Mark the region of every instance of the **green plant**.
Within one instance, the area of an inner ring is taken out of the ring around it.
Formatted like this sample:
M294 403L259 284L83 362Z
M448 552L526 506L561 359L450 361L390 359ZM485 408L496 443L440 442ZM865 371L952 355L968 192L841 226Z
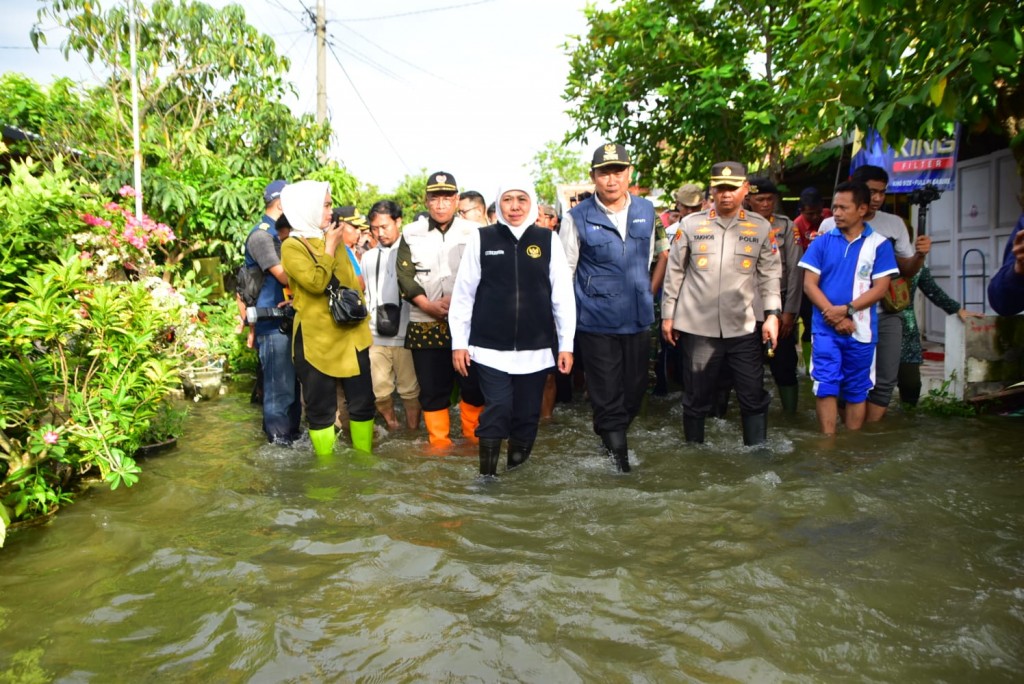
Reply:
M112 489L137 482L140 470L131 457L142 443L143 435L167 394L178 384L179 358L167 340L177 319L175 308L161 308L144 282L93 283L86 275L89 262L68 248L58 261L44 264L22 278L14 301L0 307L0 444L0 459L3 463L0 500L13 514L11 521L49 512L55 504L68 499L67 487L75 477L96 469Z
M159 444L178 437L184 432L184 426L189 414L188 406L166 396L159 404L154 415L148 420L148 425L142 433L140 441L143 446L148 445Z
M918 407L922 412L932 415L943 417L970 417L976 415L976 408L956 397L948 390L955 380L956 375L954 371L949 378L943 381L940 387L930 389L926 395L920 400Z

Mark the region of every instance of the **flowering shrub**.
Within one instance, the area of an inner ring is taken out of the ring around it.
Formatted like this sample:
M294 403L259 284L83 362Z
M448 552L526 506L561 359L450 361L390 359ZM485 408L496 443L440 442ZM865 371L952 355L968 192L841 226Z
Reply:
M15 301L0 306L0 408L0 544L6 521L45 515L68 497L67 486L79 475L95 470L114 488L135 483L140 470L132 458L166 396L177 386L181 359L167 338L188 308L175 305L161 308L145 283L134 281L95 283L86 275L86 262L70 249L56 262L46 263L22 277Z
M79 216L86 228L72 235L72 240L79 250L81 258L89 262L89 278L95 282L124 279L129 274L144 276L154 272L156 265L153 254L154 249L166 254L166 247L176 238L173 232L167 225L156 222L146 215L137 218L132 210L116 202L108 202L89 211L84 212ZM126 184L119 191L121 198L130 199L135 197L135 190Z

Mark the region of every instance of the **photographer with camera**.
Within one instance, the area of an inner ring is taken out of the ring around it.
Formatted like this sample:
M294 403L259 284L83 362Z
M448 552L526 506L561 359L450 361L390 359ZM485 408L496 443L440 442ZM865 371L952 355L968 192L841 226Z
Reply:
M250 231L245 243L245 266L249 268L258 267L264 273L262 286L254 304L247 309L247 321L252 326L254 341L262 371L263 419L262 426L269 442L288 446L298 437L300 430L301 406L295 370L291 356L290 329L292 309L284 291L289 281L281 262L282 241L286 236L279 232L279 223L284 224L280 195L286 184L284 180L274 180L264 190L265 212L260 222Z

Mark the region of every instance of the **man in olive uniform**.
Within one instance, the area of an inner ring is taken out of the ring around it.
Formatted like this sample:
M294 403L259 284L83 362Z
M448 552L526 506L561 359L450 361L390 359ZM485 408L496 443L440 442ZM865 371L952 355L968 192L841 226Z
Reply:
M742 415L744 443L751 446L767 440L767 411L771 397L763 388L764 369L761 342L777 343L781 307L780 288L782 269L770 224L761 216L742 210L742 202L749 190L744 165L729 160L713 165L711 175L713 209L685 216L672 244L662 300L662 333L667 342L682 346L684 360L684 431L687 442L704 442L704 420L711 410L720 369L726 363L732 373ZM760 297L765 317L761 336L756 335L755 291Z
M771 224L773 238L779 250L782 266L782 279L781 283L782 311L779 327L778 343L769 362L779 393L784 413L796 414L798 400L796 326L802 301L803 273L797 265L802 255L793 222L786 215L775 213L779 197L777 187L767 178L750 180L750 193L747 200L752 211L762 216Z
M420 391L419 399L430 442L435 447L451 446L449 407L454 385L458 382L461 394L460 411L463 438L477 444L475 432L484 402L474 369L465 378L456 372L452 363L451 338L447 318L452 292L464 249L469 238L481 226L456 215L459 204L458 188L454 176L441 170L429 176L426 188L427 216L420 218L404 229L397 253L397 278L402 297L412 304L404 345L411 351Z

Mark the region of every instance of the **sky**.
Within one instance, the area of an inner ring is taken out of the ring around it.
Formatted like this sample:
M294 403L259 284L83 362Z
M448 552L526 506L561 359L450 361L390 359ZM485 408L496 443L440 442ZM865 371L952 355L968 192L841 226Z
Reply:
M548 141L559 140L572 125L561 96L570 68L563 46L569 36L587 32L583 9L588 0L377 0L369 4L326 0L328 43L334 47L327 54L327 111L336 136L330 153L361 181L392 191L407 173L443 170L454 175L461 189L476 189L490 200L501 180L525 174L531 159ZM315 12L316 0L243 0L249 24L274 38L279 50L293 62L289 77L300 95L289 104L296 113L316 111L316 53L313 29L304 6ZM96 77L82 60L65 61L59 50L60 34L48 35L48 48L36 53L27 36L36 19L38 3L25 0L0 0L5 19L0 25L0 65L3 71L18 71L46 86L59 75L95 83ZM570 147L585 161L602 141L592 134L586 148ZM226 0L206 0L207 4L224 7ZM607 8L613 0L600 0L596 5Z

